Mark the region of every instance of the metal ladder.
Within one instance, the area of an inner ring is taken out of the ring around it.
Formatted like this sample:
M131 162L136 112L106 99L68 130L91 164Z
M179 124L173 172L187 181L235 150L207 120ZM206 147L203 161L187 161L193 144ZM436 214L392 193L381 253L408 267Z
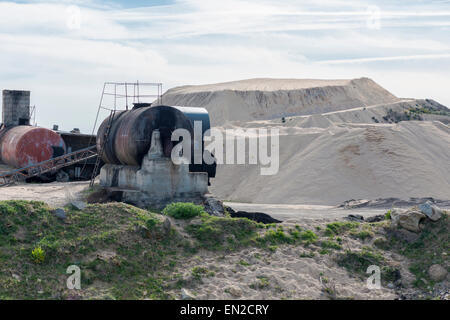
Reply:
M35 164L18 169L6 172L0 173L0 187L9 185L22 179L25 179L42 175L49 172L55 173L56 171L60 169L71 165L97 156L96 146L92 146L74 152Z
M101 164L104 150L110 134L111 127L113 123L116 112L119 111L129 110L129 102L135 103L139 103L141 98L148 98L157 99L157 104L162 104L162 83L141 83L138 81L134 83L122 82L106 82L104 83L96 118L94 124L92 135L94 135L101 109L111 111L101 146L99 146L98 155L93 172L91 177L90 186L94 185L96 176ZM154 88L152 91L156 90L156 94L141 92L141 87L148 88ZM110 103L104 101L107 96L114 100Z

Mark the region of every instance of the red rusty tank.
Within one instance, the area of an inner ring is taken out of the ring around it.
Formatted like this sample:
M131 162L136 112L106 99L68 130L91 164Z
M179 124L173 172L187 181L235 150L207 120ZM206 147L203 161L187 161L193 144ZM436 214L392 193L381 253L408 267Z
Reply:
M48 160L54 157L64 154L66 150L66 147L64 141L59 134L51 130L43 128L30 126L17 126L9 129L2 135L0 142L0 157L1 161L8 165L18 168L24 167L44 161Z

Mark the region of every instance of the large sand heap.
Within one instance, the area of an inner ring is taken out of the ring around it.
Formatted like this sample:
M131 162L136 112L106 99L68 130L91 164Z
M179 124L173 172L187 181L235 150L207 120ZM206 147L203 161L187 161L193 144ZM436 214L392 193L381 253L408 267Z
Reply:
M206 108L210 113L213 125L220 125L233 120L247 121L263 119L272 119L284 116L317 114L383 103L391 103L400 100L367 77L353 80L270 79L254 79L207 85L177 87L169 90L163 95L163 104L193 106Z
M450 199L450 127L436 121L406 121L395 124L337 124L323 128L315 126L303 128L271 123L267 121L265 127L277 127L280 131L280 165L278 174L269 176L260 176L260 167L255 165L220 165L217 172L217 177L213 180L211 190L214 194L224 199L241 202L299 204L317 204L336 205L350 199L371 199L395 197L406 200L412 197L432 197L445 200ZM254 127L252 123L246 123L246 128L261 128L261 122L257 122Z
M209 85L180 87L169 90L163 97L164 104L199 106L209 110L213 122L221 131L230 128L267 128L274 127L280 129L280 165L278 174L270 176L260 176L260 167L255 165L219 165L216 179L213 179L211 190L214 194L223 199L242 202L292 204L320 204L335 205L350 199L371 199L395 197L406 200L412 197L431 197L450 201L450 133L448 109L433 100L399 99L368 78L352 80L290 80L256 79ZM411 109L432 110L433 112L420 113L420 121L402 121ZM281 116L285 116L287 121L281 122ZM394 118L386 116L394 113Z

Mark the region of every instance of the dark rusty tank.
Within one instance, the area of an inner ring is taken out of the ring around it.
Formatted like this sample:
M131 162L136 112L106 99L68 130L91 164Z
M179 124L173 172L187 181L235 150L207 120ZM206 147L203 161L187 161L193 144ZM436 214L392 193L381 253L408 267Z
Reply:
M170 157L173 146L171 136L173 131L180 128L188 130L191 134L192 143L192 147L197 146L194 142L194 121L200 121L202 124L202 134L210 128L210 122L208 112L203 108L182 107L174 106L159 106L149 107L138 104L131 110L117 113L112 122L111 129L102 153L103 160L107 163L137 166L141 164L143 158L150 148L151 137L154 129L159 129L161 134L161 138L165 156ZM106 118L101 125L97 134L97 148L100 150L104 142L103 140L108 126L109 118ZM203 143L201 147L203 151Z
M62 155L66 152L66 146L64 141L59 134L51 130L44 128L29 126L16 126L3 131L0 138L0 159L6 164L16 168L21 168L51 159L54 157Z

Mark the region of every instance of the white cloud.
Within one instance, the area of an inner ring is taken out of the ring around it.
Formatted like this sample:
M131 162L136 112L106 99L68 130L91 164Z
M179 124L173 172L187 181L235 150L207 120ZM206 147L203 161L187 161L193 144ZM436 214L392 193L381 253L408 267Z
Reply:
M318 6L316 1L240 1L192 0L178 1L171 5L142 8L123 9L100 2L88 1L35 1L24 4L0 1L0 88L32 89L32 100L38 107L38 121L47 127L58 122L63 129L80 128L85 132L91 130L103 82L108 81L163 81L165 89L177 85L215 82L257 77L308 78L347 78L368 76L398 95L434 98L450 106L450 97L447 92L449 80L444 70L449 67L450 40L448 34L449 16L448 3L433 5L414 2L396 7L390 2L378 2L382 18L379 30L367 29L367 3L329 0ZM80 28L69 28L67 23L72 11L67 11L68 5L78 4L80 11Z

